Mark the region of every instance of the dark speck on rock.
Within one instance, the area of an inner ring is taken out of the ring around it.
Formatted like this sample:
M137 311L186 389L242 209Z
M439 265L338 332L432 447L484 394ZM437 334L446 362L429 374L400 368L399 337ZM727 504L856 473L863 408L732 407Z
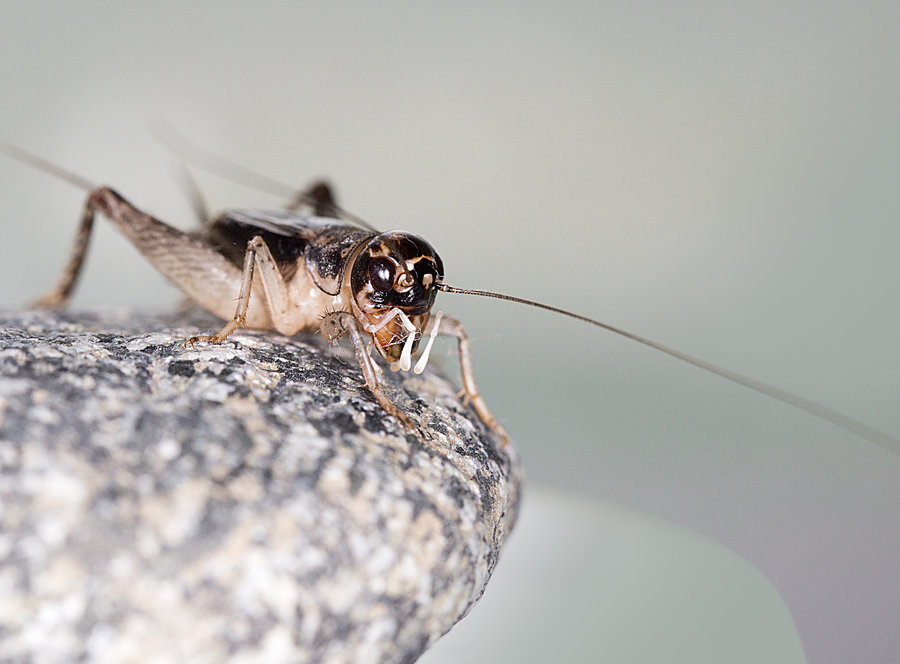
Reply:
M194 362L185 360L177 360L169 363L168 368L168 372L173 375L188 377L193 376L196 372L194 366Z

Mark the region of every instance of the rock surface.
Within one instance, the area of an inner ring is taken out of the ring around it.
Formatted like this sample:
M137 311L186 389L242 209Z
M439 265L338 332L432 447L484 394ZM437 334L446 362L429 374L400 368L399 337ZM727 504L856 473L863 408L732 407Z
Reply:
M420 425L414 434L384 414L367 391L350 349L335 350L318 337L239 332L226 345L183 348L183 339L218 326L211 319L177 315L0 313L0 659L4 662L178 663L411 662L470 610L482 593L517 514L520 470L513 446L505 448L455 396L455 387L431 371L417 377L384 372L387 395Z

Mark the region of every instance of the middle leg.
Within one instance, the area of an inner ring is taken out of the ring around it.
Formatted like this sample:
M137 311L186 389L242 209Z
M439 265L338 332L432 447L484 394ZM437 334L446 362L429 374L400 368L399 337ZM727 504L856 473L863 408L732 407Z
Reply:
M185 344L193 346L197 341L221 343L235 330L246 325L254 276L258 275L263 292L258 295L261 299L260 305L265 309L270 326L283 334L292 335L299 329L300 325L293 315L289 286L285 281L267 245L261 236L256 236L248 242L245 254L236 309L234 315L217 334L191 337Z

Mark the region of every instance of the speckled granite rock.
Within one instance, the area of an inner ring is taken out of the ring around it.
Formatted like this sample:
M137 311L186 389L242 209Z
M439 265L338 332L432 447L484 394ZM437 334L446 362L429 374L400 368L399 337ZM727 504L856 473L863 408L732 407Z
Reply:
M215 322L168 315L0 313L0 661L10 662L172 663L411 662L470 610L482 593L517 514L519 467L512 445L501 451L498 442L456 398L453 386L429 371L421 377L385 374L388 394L421 425L414 436L384 414L366 390L350 350L336 351L316 337L286 338L244 331L222 346L184 349L182 339L216 326Z

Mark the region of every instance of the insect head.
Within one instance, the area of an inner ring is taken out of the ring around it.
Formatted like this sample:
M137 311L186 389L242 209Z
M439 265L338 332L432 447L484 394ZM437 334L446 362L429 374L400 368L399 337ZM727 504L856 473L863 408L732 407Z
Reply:
M421 237L406 232L392 231L377 235L367 242L357 256L351 268L350 283L353 296L352 306L367 330L372 334L374 346L383 357L391 362L400 361L403 369L408 368L409 356L415 351L427 322L438 291L436 287L443 277L443 264L433 247Z

